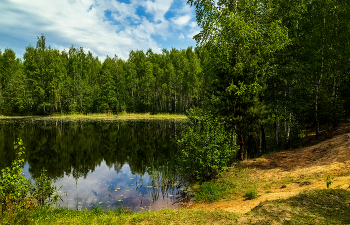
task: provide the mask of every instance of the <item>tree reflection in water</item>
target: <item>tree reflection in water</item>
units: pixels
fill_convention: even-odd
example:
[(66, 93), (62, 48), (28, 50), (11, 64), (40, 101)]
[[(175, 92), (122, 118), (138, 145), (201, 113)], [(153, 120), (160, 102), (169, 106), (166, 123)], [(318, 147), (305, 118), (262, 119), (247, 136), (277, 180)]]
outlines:
[[(174, 206), (190, 200), (190, 195), (188, 191), (189, 185), (184, 179), (175, 172), (174, 164), (177, 151), (175, 141), (175, 134), (181, 131), (181, 123), (174, 120), (107, 121), (103, 120), (78, 120), (70, 121), (63, 119), (37, 120), (18, 119), (16, 120), (0, 120), (0, 168), (9, 165), (16, 155), (13, 150), (13, 141), (19, 136), (23, 139), (26, 149), (25, 159), (29, 166), (29, 173), (34, 178), (39, 177), (42, 168), (46, 168), (49, 177), (58, 183), (65, 185), (69, 177), (74, 178), (76, 185), (72, 187), (61, 188), (65, 202), (74, 201), (71, 204), (67, 203), (68, 207), (79, 208), (89, 208), (103, 203), (104, 207), (116, 207), (121, 205), (139, 210), (146, 205), (155, 205), (154, 209), (165, 207), (160, 202), (170, 202)], [(109, 175), (101, 187), (91, 186), (86, 182), (103, 177), (106, 172), (96, 172), (95, 170), (101, 171), (105, 167), (114, 170), (114, 175)], [(115, 194), (120, 190), (117, 186), (123, 183), (130, 185), (130, 190), (125, 191), (125, 196), (122, 200), (117, 198), (122, 196)], [(91, 188), (91, 192), (83, 191), (86, 189), (79, 184), (86, 183), (87, 188)]]

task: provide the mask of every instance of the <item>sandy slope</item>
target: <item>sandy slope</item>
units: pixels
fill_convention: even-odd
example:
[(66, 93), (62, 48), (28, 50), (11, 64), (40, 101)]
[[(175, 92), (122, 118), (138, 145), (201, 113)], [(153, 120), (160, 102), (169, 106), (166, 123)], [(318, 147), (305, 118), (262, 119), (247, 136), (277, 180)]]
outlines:
[(331, 188), (350, 188), (350, 123), (339, 127), (327, 133), (323, 131), (323, 135), (317, 139), (313, 136), (306, 137), (297, 144), (307, 146), (291, 150), (286, 150), (281, 152), (269, 154), (261, 158), (247, 160), (242, 162), (242, 165), (248, 167), (250, 175), (253, 177), (255, 176), (262, 180), (276, 180), (288, 177), (302, 177), (311, 176), (315, 174), (323, 174), (322, 179), (315, 179), (305, 185), (301, 185), (297, 183), (288, 184), (286, 188), (279, 188), (271, 189), (272, 193), (268, 193), (261, 191), (258, 198), (251, 200), (239, 199), (232, 201), (225, 201), (206, 204), (195, 204), (190, 207), (209, 209), (220, 209), (232, 212), (241, 213), (249, 212), (261, 202), (266, 200), (285, 199), (298, 194), (301, 191), (309, 189), (322, 188), (326, 188), (326, 181), (324, 178), (326, 174), (335, 176)]

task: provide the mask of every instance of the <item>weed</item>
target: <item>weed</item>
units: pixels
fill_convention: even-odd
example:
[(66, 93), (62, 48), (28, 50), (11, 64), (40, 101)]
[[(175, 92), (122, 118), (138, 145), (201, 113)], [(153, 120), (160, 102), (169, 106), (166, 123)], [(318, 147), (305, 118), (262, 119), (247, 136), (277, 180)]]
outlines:
[(327, 177), (327, 179), (326, 184), (328, 189), (333, 182), (333, 178), (331, 178), (328, 174)]
[(95, 206), (92, 208), (92, 212), (97, 215), (102, 213), (103, 212), (102, 207), (104, 206), (100, 205), (99, 206)]
[(258, 195), (259, 193), (257, 189), (253, 189), (245, 193), (244, 197), (248, 200), (251, 200), (256, 198), (260, 195)]
[(283, 184), (281, 188), (286, 188), (287, 187), (286, 184)]

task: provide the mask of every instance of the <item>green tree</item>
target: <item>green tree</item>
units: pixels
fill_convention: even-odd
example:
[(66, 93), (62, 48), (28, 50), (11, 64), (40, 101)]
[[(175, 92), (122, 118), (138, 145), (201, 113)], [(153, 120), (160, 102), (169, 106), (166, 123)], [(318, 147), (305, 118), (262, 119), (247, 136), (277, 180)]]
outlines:
[(288, 41), (288, 37), (287, 30), (281, 25), (281, 21), (271, 18), (268, 12), (270, 6), (267, 1), (247, 0), (225, 2), (227, 1), (195, 1), (191, 0), (187, 2), (196, 7), (197, 21), (202, 30), (195, 38), (198, 43), (209, 49), (210, 54), (212, 59), (205, 68), (212, 77), (212, 84), (210, 92), (213, 104), (217, 111), (218, 115), (223, 116), (236, 130), (240, 144), (240, 158), (243, 159), (247, 155), (245, 151), (244, 134), (249, 128), (250, 125), (258, 124), (260, 116), (260, 110), (262, 106), (260, 98), (265, 87), (265, 82), (269, 65), (270, 59), (277, 50), (283, 49)]

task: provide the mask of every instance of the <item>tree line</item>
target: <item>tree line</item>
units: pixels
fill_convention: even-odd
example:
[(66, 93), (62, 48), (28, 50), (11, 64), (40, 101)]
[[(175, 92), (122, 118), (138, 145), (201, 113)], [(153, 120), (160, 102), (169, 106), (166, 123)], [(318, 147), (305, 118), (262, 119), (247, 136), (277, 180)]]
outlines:
[(22, 62), (11, 49), (5, 49), (4, 53), (0, 53), (0, 113), (10, 115), (27, 115), (33, 114), (44, 115), (56, 113), (103, 113), (108, 112), (115, 113), (122, 112), (183, 113), (192, 106), (200, 104), (202, 98), (204, 98), (202, 72), (200, 62), (197, 55), (191, 47), (180, 50), (174, 49), (169, 50), (163, 49), (162, 54), (157, 54), (149, 50), (145, 53), (141, 51), (131, 51), (128, 60), (122, 60), (116, 56), (112, 58), (108, 56), (102, 63), (98, 58), (93, 56), (90, 51), (86, 53), (82, 47), (78, 49), (73, 46), (67, 51), (60, 51), (46, 46), (46, 39), (43, 35), (38, 38), (36, 47), (30, 46), (26, 47)]

